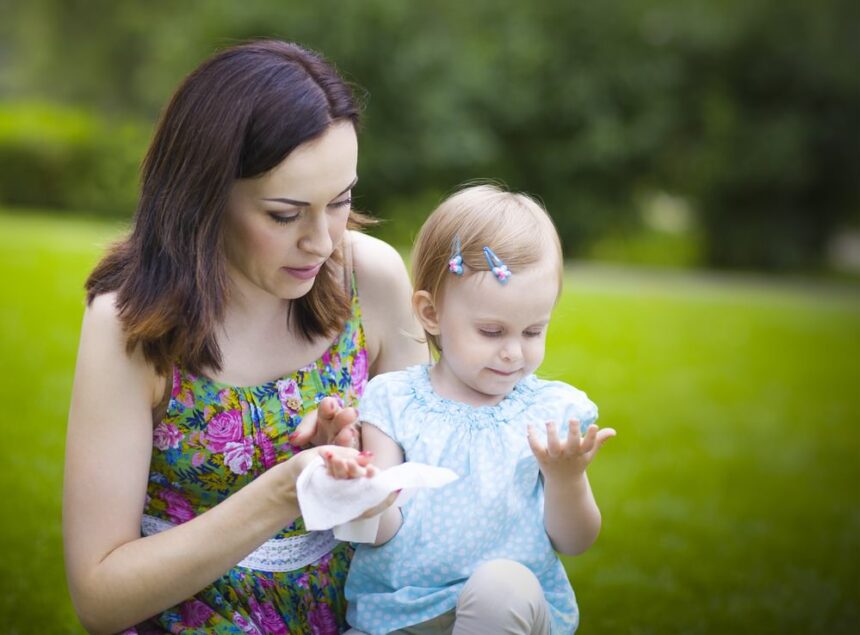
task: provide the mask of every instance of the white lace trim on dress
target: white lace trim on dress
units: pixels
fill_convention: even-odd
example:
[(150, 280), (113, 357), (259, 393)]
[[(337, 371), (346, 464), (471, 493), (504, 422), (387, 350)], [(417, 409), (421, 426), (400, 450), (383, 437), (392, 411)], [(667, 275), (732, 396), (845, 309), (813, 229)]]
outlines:
[[(305, 534), (268, 540), (236, 565), (240, 567), (266, 572), (287, 572), (302, 568), (315, 562), (335, 548), (340, 543), (335, 539), (332, 531), (312, 531)], [(144, 513), (141, 524), (142, 536), (152, 535), (177, 526), (173, 523)]]

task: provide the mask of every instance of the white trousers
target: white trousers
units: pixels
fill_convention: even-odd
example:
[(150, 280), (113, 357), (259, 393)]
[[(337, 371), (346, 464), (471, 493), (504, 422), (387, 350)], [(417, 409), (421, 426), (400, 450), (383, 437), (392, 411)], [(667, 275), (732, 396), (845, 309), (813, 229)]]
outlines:
[[(394, 631), (397, 635), (548, 635), (550, 631), (549, 610), (539, 582), (530, 569), (515, 561), (500, 559), (486, 562), (479, 566), (466, 583), (459, 597), (456, 608), (428, 621)], [(345, 635), (365, 635), (362, 631), (351, 629)]]

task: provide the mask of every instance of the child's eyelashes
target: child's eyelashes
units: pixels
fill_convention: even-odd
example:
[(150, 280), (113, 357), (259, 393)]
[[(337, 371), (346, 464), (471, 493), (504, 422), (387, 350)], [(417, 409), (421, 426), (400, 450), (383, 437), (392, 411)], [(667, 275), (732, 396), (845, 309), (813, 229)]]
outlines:
[[(489, 337), (499, 337), (504, 334), (504, 330), (498, 330), (479, 328), (479, 332), (482, 336)], [(523, 331), (523, 335), (528, 338), (533, 338), (540, 337), (543, 332), (542, 328), (537, 330), (529, 330)]]

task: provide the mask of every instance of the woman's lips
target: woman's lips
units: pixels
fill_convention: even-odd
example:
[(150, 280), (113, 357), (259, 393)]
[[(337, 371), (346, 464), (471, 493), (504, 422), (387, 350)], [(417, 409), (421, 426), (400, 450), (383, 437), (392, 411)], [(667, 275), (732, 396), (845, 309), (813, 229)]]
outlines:
[(283, 267), (284, 270), (294, 277), (303, 280), (308, 280), (314, 278), (319, 272), (323, 264), (324, 263), (320, 263), (309, 267), (303, 267), (299, 268), (295, 267)]

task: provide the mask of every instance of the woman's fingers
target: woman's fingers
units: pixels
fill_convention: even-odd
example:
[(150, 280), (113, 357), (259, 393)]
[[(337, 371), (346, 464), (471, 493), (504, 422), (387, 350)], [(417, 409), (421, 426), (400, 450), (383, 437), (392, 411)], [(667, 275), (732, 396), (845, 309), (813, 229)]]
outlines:
[(394, 504), (401, 490), (397, 490), (392, 492), (379, 504), (365, 511), (359, 518), (371, 518), (381, 513)]

